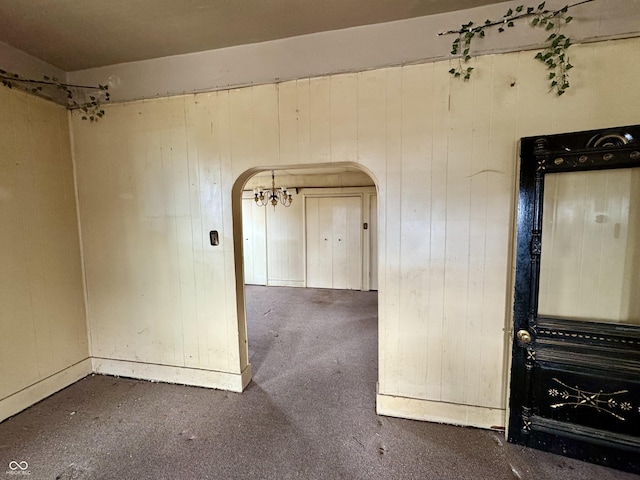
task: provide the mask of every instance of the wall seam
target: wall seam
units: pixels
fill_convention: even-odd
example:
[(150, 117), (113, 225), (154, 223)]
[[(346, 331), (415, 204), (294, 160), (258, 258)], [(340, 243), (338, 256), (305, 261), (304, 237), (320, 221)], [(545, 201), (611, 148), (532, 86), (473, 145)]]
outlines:
[[(91, 330), (89, 315), (88, 290), (84, 249), (84, 244), (82, 234), (82, 227), (80, 206), (78, 181), (77, 162), (75, 152), (75, 142), (74, 129), (72, 119), (72, 111), (67, 111), (67, 119), (69, 130), (69, 138), (73, 175), (74, 194), (75, 202), (79, 244), (81, 273), (82, 279), (83, 290), (84, 312), (87, 338), (88, 352), (88, 358), (93, 359), (93, 350)], [(93, 362), (92, 364), (92, 372), (93, 370)]]

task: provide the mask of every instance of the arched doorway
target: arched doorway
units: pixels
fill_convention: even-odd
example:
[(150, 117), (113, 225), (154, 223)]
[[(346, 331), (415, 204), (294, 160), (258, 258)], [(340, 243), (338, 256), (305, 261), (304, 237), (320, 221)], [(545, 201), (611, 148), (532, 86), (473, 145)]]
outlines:
[[(274, 168), (276, 188), (286, 185), (293, 198), (293, 206), (288, 209), (282, 206), (253, 207), (253, 189), (257, 186), (271, 187), (271, 167), (260, 167), (247, 170), (238, 177), (232, 191), (234, 245), (234, 254), (240, 359), (244, 386), (248, 384), (251, 378), (247, 325), (247, 308), (245, 279), (251, 278), (253, 283), (267, 286), (304, 287), (366, 291), (378, 290), (377, 239), (377, 186), (372, 175), (357, 164), (342, 163), (327, 165), (278, 166)], [(273, 235), (250, 233), (247, 217), (248, 205), (259, 216), (265, 211), (270, 217), (256, 220), (257, 229), (269, 228), (273, 231), (289, 228), (300, 236), (294, 239), (280, 235), (279, 244), (270, 245), (271, 256), (257, 253), (256, 243), (273, 241)], [(289, 258), (288, 266), (273, 274), (278, 260), (273, 252), (278, 250)], [(360, 257), (359, 268), (345, 267), (347, 258)], [(265, 262), (264, 268), (256, 268), (255, 264), (247, 265), (247, 254), (251, 255), (250, 262)], [(297, 217), (296, 224), (285, 225), (287, 215)], [(327, 252), (333, 253), (335, 258), (330, 258)], [(286, 249), (297, 250), (293, 254)]]

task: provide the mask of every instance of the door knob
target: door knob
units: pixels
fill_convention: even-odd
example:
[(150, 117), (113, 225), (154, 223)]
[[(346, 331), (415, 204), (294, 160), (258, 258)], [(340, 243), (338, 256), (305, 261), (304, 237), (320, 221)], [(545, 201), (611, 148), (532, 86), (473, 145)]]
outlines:
[(521, 345), (525, 345), (531, 343), (532, 339), (531, 335), (530, 334), (527, 330), (523, 329), (517, 332), (516, 336), (518, 341)]

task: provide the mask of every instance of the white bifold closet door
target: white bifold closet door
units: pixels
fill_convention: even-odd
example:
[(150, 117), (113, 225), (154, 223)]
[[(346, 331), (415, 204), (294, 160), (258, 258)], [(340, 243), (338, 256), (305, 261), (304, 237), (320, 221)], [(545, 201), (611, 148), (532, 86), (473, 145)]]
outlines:
[(318, 288), (349, 289), (358, 290), (362, 289), (362, 237), (361, 233), (362, 203), (360, 196), (346, 197), (306, 197), (306, 283), (307, 287)]

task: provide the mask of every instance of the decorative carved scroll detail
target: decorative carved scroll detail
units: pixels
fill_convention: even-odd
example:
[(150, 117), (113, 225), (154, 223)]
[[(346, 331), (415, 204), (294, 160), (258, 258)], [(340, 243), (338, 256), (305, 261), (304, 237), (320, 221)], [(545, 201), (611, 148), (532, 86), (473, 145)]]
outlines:
[(628, 393), (628, 390), (622, 390), (614, 392), (606, 393), (602, 391), (596, 392), (591, 392), (577, 387), (572, 387), (564, 383), (557, 378), (553, 378), (562, 388), (549, 388), (548, 393), (551, 398), (565, 400), (551, 405), (550, 408), (572, 407), (576, 408), (581, 407), (587, 407), (596, 409), (596, 411), (607, 413), (621, 421), (626, 419), (616, 412), (618, 410), (625, 412), (632, 410), (632, 405), (626, 401), (620, 401), (617, 396)]

